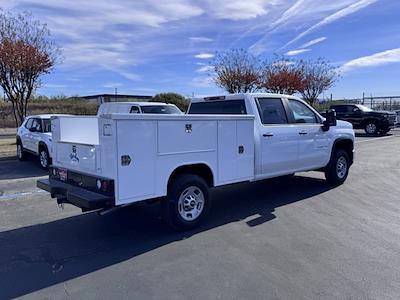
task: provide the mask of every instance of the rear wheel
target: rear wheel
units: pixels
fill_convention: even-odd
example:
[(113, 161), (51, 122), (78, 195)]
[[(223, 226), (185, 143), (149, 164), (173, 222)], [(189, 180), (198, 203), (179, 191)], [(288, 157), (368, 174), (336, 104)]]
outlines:
[(48, 169), (51, 160), (48, 152), (47, 148), (43, 146), (44, 147), (40, 147), (39, 152), (39, 160), (40, 164), (43, 169)]
[(22, 145), (21, 141), (17, 141), (17, 156), (18, 160), (22, 161), (26, 160), (26, 154)]
[(326, 179), (330, 184), (335, 185), (339, 185), (344, 183), (347, 178), (349, 170), (350, 165), (349, 161), (349, 156), (346, 151), (341, 149), (337, 149), (339, 150), (335, 150), (327, 167), (325, 171), (325, 175)]
[(169, 225), (178, 230), (187, 230), (196, 227), (205, 218), (210, 206), (210, 200), (208, 186), (204, 179), (196, 175), (188, 174), (182, 174), (176, 178), (170, 187), (166, 199), (162, 202), (164, 218)]
[(374, 121), (370, 121), (365, 124), (365, 132), (370, 135), (374, 135), (377, 134), (377, 133), (379, 129), (377, 125)]

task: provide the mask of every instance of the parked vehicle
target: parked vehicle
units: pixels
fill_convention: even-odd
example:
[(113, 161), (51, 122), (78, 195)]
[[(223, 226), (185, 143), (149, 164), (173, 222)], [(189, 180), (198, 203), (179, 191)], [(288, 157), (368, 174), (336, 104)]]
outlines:
[(372, 135), (380, 134), (384, 134), (388, 133), (391, 129), (395, 127), (396, 123), (396, 115), (394, 112), (386, 111), (376, 111), (369, 108), (363, 105), (355, 104), (342, 104), (338, 105), (331, 105), (330, 108), (335, 110), (337, 115), (337, 119), (347, 121), (353, 124), (354, 129), (364, 129), (367, 134)]
[[(17, 132), (17, 156), (20, 161), (26, 160), (27, 154), (32, 154), (35, 156), (39, 157), (39, 161), (42, 168), (47, 169), (52, 160), (52, 139), (50, 118), (58, 115), (39, 115), (35, 116), (31, 116), (27, 118)], [(100, 105), (97, 115), (115, 113), (135, 113), (158, 114), (182, 114), (178, 107), (172, 104), (153, 102), (109, 102)]]
[(49, 179), (38, 180), (37, 186), (49, 192), (60, 203), (69, 203), (79, 207), (84, 211), (97, 210), (102, 214), (135, 202), (160, 199), (165, 220), (175, 228), (186, 229), (195, 227), (203, 220), (210, 207), (209, 188), (234, 183), (258, 180), (313, 170), (323, 171), (328, 182), (334, 185), (342, 184), (346, 180), (354, 155), (354, 132), (351, 123), (336, 120), (334, 111), (329, 111), (325, 120), (310, 106), (296, 97), (262, 93), (258, 94), (244, 94), (194, 99), (189, 108), (189, 114), (177, 115), (113, 114), (96, 117), (56, 117), (52, 119), (54, 160), (50, 170)]
[(129, 113), (160, 114), (180, 114), (184, 113), (176, 106), (177, 105), (158, 102), (107, 102), (109, 103), (104, 103), (100, 105), (97, 115), (99, 116), (103, 114), (120, 113)]
[(36, 115), (27, 117), (17, 131), (16, 141), (17, 149), (17, 158), (21, 161), (25, 160), (29, 154), (33, 155), (34, 157), (38, 157), (40, 164), (43, 169), (47, 169), (51, 163), (52, 155), (52, 149), (51, 145), (52, 141), (51, 130), (51, 122), (50, 118), (55, 115), (43, 114), (45, 115)]
[(400, 127), (400, 110), (397, 110), (395, 111), (396, 115), (396, 119), (397, 127)]

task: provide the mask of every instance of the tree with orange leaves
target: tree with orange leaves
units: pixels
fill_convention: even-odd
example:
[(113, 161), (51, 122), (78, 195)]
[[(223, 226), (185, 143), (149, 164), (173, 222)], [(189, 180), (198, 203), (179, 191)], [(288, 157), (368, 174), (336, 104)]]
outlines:
[(49, 39), (50, 33), (46, 26), (39, 21), (34, 19), (29, 13), (25, 13), (14, 15), (8, 12), (0, 11), (0, 85), (4, 91), (5, 95), (12, 104), (16, 126), (20, 126), (26, 116), (28, 103), (32, 96), (36, 88), (40, 86), (40, 77), (44, 74), (50, 73), (60, 53), (59, 48)]

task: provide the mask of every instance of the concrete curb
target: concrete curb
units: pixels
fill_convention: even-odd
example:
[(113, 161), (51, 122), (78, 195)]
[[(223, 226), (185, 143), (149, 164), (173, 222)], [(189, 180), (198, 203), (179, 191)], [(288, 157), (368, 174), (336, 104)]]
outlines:
[(17, 158), (15, 154), (14, 156), (10, 156), (0, 157), (0, 162), (3, 161), (17, 160)]

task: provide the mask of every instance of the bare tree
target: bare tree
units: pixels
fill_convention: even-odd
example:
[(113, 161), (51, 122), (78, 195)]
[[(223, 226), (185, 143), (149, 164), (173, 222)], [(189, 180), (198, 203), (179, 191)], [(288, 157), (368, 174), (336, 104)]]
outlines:
[(211, 63), (214, 69), (214, 73), (212, 74), (215, 84), (230, 93), (240, 93), (253, 92), (259, 89), (259, 81), (261, 70), (261, 65), (258, 59), (243, 49), (233, 49), (221, 53), (217, 53), (214, 59)]
[(302, 65), (295, 61), (284, 58), (279, 58), (279, 57), (273, 61), (269, 63), (265, 63), (263, 72), (262, 73), (261, 84), (261, 88), (269, 92), (291, 95), (304, 90), (304, 71)]
[(0, 11), (0, 85), (4, 91), (8, 99), (12, 104), (16, 126), (20, 126), (26, 116), (28, 103), (35, 89), (40, 86), (40, 76), (51, 71), (60, 53), (59, 49), (50, 39), (50, 33), (46, 26), (39, 21), (34, 19), (29, 13), (23, 13), (15, 15), (8, 12)]
[(333, 86), (339, 76), (338, 69), (325, 60), (320, 58), (315, 61), (300, 61), (299, 63), (304, 73), (304, 86), (302, 91), (300, 91), (304, 100), (308, 102), (311, 105), (315, 105), (318, 99), (319, 95)]

